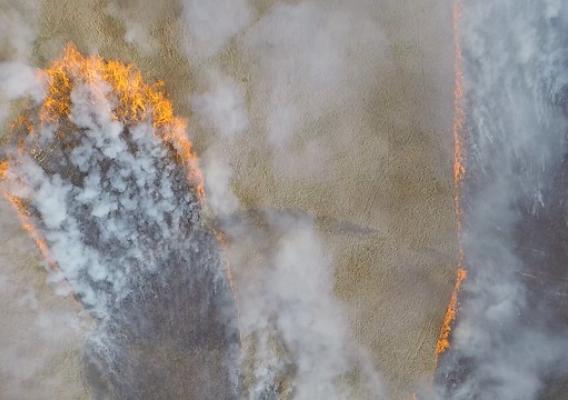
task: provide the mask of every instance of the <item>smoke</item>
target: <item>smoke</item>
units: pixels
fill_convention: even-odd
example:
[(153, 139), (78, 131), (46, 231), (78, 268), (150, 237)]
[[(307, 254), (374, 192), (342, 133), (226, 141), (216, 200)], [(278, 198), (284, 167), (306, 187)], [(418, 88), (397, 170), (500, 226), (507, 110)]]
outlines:
[[(260, 215), (265, 229), (256, 230), (235, 226), (230, 231), (235, 239), (245, 233), (248, 241), (256, 243), (255, 251), (260, 253), (258, 259), (250, 258), (246, 269), (235, 271), (236, 280), (242, 283), (239, 287), (241, 335), (244, 339), (245, 347), (250, 349), (246, 363), (249, 382), (245, 379), (249, 399), (257, 399), (279, 394), (284, 398), (304, 399), (323, 398), (339, 399), (348, 398), (358, 398), (356, 391), (379, 398), (384, 395), (380, 378), (354, 343), (346, 316), (346, 309), (334, 293), (334, 276), (330, 258), (326, 251), (324, 243), (317, 233), (311, 219), (267, 211)], [(233, 246), (231, 252), (251, 251), (252, 247)], [(246, 255), (239, 253), (235, 260)]]
[(186, 50), (191, 60), (202, 61), (214, 56), (226, 47), (231, 39), (250, 23), (255, 14), (248, 0), (182, 0), (183, 18), (187, 32)]
[(26, 61), (31, 57), (33, 46), (37, 33), (36, 29), (38, 20), (38, 3), (32, 0), (6, 0), (0, 6), (0, 23), (3, 28), (0, 32), (0, 58), (4, 60), (9, 59), (19, 61)]
[[(305, 129), (327, 115), (340, 112), (345, 109), (345, 104), (359, 104), (362, 100), (365, 85), (372, 81), (377, 67), (385, 64), (387, 44), (385, 37), (372, 15), (372, 8), (366, 1), (359, 1), (348, 4), (341, 2), (304, 1), (295, 4), (277, 3), (245, 33), (239, 43), (239, 49), (251, 60), (249, 66), (252, 72), (253, 108), (260, 110), (263, 115), (262, 127), (266, 132), (266, 139), (272, 150), (273, 161), (279, 173), (298, 177), (310, 172), (311, 177), (324, 174), (325, 161), (334, 150), (333, 146), (345, 146), (348, 137), (331, 140), (326, 136), (318, 137)], [(353, 58), (359, 53), (364, 54), (365, 62), (359, 62)]]
[(43, 99), (44, 93), (44, 89), (42, 83), (42, 78), (38, 71), (23, 63), (15, 62), (4, 62), (0, 64), (0, 91), (6, 100), (12, 100), (30, 96), (34, 101), (39, 102)]
[(204, 88), (192, 96), (192, 108), (194, 115), (194, 122), (203, 130), (209, 133), (210, 138), (207, 150), (202, 156), (204, 173), (206, 177), (206, 186), (208, 197), (208, 207), (218, 216), (226, 216), (238, 211), (238, 201), (231, 188), (231, 180), (233, 176), (233, 169), (229, 164), (228, 156), (224, 148), (237, 145), (238, 138), (247, 133), (249, 126), (249, 119), (244, 89), (233, 80), (214, 67), (205, 69), (204, 77), (199, 81)]
[[(79, 313), (77, 307), (53, 293), (60, 288), (53, 284), (46, 285), (45, 275), (37, 274), (44, 266), (29, 240), (21, 231), (20, 224), (6, 201), (0, 203), (1, 222), (0, 235), (3, 244), (0, 253), (0, 300), (5, 306), (2, 310), (2, 323), (0, 329), (0, 377), (1, 397), (7, 399), (58, 398), (62, 392), (78, 398), (86, 394), (82, 383), (80, 370), (70, 367), (79, 363), (85, 334), (89, 329), (89, 318)], [(39, 5), (36, 1), (7, 1), (0, 3), (0, 99), (0, 127), (4, 126), (17, 107), (14, 102), (23, 98), (30, 99), (29, 104), (37, 104), (44, 97), (45, 87), (43, 77), (30, 65), (37, 36)], [(4, 131), (0, 137), (4, 140)]]
[[(38, 11), (36, 1), (6, 1), (0, 4), (0, 41), (0, 126), (3, 126), (10, 112), (11, 100), (27, 95), (38, 86), (34, 84), (33, 70), (26, 65), (32, 54), (33, 45), (37, 35), (36, 31)], [(42, 96), (36, 89), (34, 97)]]
[[(301, 189), (283, 189), (290, 178), (303, 183), (306, 191), (319, 191), (317, 185), (341, 170), (347, 170), (318, 201), (330, 205), (332, 216), (358, 208), (363, 211), (352, 218), (373, 225), (384, 221), (374, 202), (391, 186), (375, 179), (381, 172), (376, 160), (387, 158), (386, 127), (368, 116), (385, 113), (373, 100), (391, 56), (388, 43), (377, 21), (383, 7), (372, 1), (316, 1), (282, 2), (272, 5), (241, 1), (184, 1), (168, 10), (147, 2), (111, 2), (105, 11), (123, 22), (126, 40), (149, 54), (159, 45), (154, 28), (165, 14), (178, 13), (187, 33), (186, 49), (196, 90), (191, 103), (193, 116), (189, 134), (205, 135), (202, 156), (207, 194), (205, 203), (227, 235), (227, 258), (233, 273), (241, 317), (243, 390), (250, 399), (271, 398), (277, 394), (284, 398), (386, 398), (375, 365), (385, 347), (398, 347), (392, 337), (381, 342), (370, 363), (367, 349), (357, 348), (354, 329), (349, 310), (336, 293), (340, 263), (319, 222), (307, 216), (320, 210), (313, 205), (292, 216), (283, 211), (254, 212), (259, 209), (288, 207)], [(165, 163), (162, 144), (151, 141), (153, 126), (144, 123), (134, 129), (109, 120), (104, 84), (94, 94), (77, 88), (73, 101), (73, 120), (81, 129), (71, 157), (55, 169), (76, 171), (69, 177), (39, 171), (31, 158), (23, 166), (23, 177), (38, 184), (21, 196), (43, 200), (34, 204), (59, 258), (67, 262), (67, 271), (83, 301), (103, 319), (88, 348), (93, 388), (111, 386), (115, 391), (157, 398), (159, 393), (176, 398), (192, 393), (197, 399), (209, 396), (235, 376), (217, 378), (211, 370), (200, 372), (198, 367), (214, 358), (215, 351), (200, 353), (199, 348), (208, 347), (197, 340), (213, 330), (195, 321), (210, 321), (201, 314), (188, 316), (188, 304), (210, 304), (216, 289), (226, 294), (225, 285), (187, 268), (181, 279), (178, 269), (161, 266), (189, 263), (193, 266), (219, 268), (214, 242), (207, 234), (191, 236), (190, 256), (171, 244), (186, 243), (164, 217), (173, 206), (194, 218), (193, 210), (166, 187), (171, 180), (153, 163)], [(257, 197), (234, 184), (243, 172), (251, 170), (276, 182), (268, 190), (290, 191), (282, 201), (273, 201), (269, 195)], [(268, 167), (261, 161), (243, 170), (263, 145), (269, 148)], [(378, 190), (359, 202), (350, 190), (375, 185)], [(166, 252), (173, 246), (172, 262), (155, 259), (156, 252)], [(162, 332), (166, 329), (189, 338), (182, 344)], [(130, 146), (142, 148), (141, 158), (129, 156)], [(163, 335), (160, 348), (144, 336)], [(72, 180), (87, 174), (85, 185), (78, 188)], [(377, 292), (383, 289), (374, 280), (365, 290)], [(369, 263), (383, 267), (383, 260), (372, 255)], [(51, 146), (50, 131), (40, 133)], [(164, 233), (163, 241), (154, 241), (156, 232)], [(151, 228), (139, 227), (145, 219), (151, 221)], [(360, 186), (347, 185), (361, 176)], [(188, 363), (176, 370), (180, 358)], [(358, 130), (370, 131), (368, 136), (358, 135)], [(231, 303), (223, 295), (217, 301)], [(91, 246), (101, 238), (100, 248)], [(188, 350), (189, 342), (200, 344)], [(240, 67), (247, 74), (234, 73)], [(351, 167), (362, 171), (353, 175)], [(167, 308), (167, 316), (157, 318)]]
[(157, 48), (158, 43), (155, 36), (157, 26), (161, 19), (168, 18), (172, 11), (171, 6), (168, 2), (145, 2), (137, 0), (127, 0), (108, 2), (105, 10), (106, 14), (120, 21), (124, 30), (124, 40), (128, 43), (133, 45), (144, 54), (149, 54)]
[[(357, 91), (371, 73), (371, 65), (384, 54), (385, 44), (375, 22), (365, 15), (365, 5), (333, 7), (323, 2), (278, 3), (271, 7), (256, 21), (251, 20), (251, 6), (245, 2), (235, 2), (212, 24), (213, 16), (217, 15), (219, 2), (202, 3), (187, 1), (184, 5), (189, 40), (189, 58), (214, 56), (227, 51), (249, 60), (246, 65), (250, 72), (247, 93), (237, 80), (228, 76), (225, 59), (211, 60), (196, 71), (199, 89), (191, 102), (195, 120), (207, 135), (207, 148), (203, 156), (208, 206), (217, 217), (228, 241), (227, 258), (230, 263), (239, 307), (239, 324), (243, 347), (241, 369), (244, 397), (253, 400), (269, 398), (304, 399), (384, 398), (385, 394), (380, 377), (363, 350), (355, 344), (345, 306), (335, 293), (335, 269), (331, 254), (312, 217), (268, 210), (249, 213), (232, 186), (238, 163), (248, 158), (254, 149), (245, 144), (253, 140), (268, 143), (278, 176), (289, 175), (291, 170), (310, 179), (313, 173), (325, 167), (324, 159), (329, 138), (309, 137), (298, 151), (296, 140), (305, 126), (342, 106), (345, 101), (358, 101)], [(347, 63), (346, 59), (355, 45), (371, 58), (368, 65)], [(200, 49), (201, 41), (209, 48), (204, 54)], [(253, 138), (252, 128), (263, 133)]]
[(248, 114), (246, 109), (245, 94), (244, 89), (235, 82), (218, 71), (209, 71), (209, 75), (206, 80), (208, 88), (203, 93), (199, 93), (193, 96), (192, 105), (193, 112), (199, 118), (202, 125), (205, 129), (210, 129), (220, 136), (224, 139), (231, 139), (238, 135), (245, 133), (249, 126)]
[(568, 7), (558, 1), (506, 1), (498, 2), (483, 1), (465, 4), (462, 17), (465, 83), (467, 87), (465, 109), (468, 116), (465, 135), (467, 176), (463, 191), (465, 264), (471, 275), (465, 285), (461, 309), (453, 336), (452, 350), (442, 358), (438, 379), (442, 397), (455, 400), (485, 398), (525, 400), (548, 398), (560, 389), (557, 382), (567, 379), (568, 367), (565, 361), (568, 347), (565, 307), (566, 285), (565, 259), (567, 255), (562, 244), (566, 235), (565, 184), (567, 115), (566, 110), (566, 90), (568, 82), (566, 42), (562, 29), (568, 21)]
[[(201, 399), (205, 396), (235, 398), (238, 389), (236, 360), (238, 345), (234, 305), (214, 237), (201, 222), (198, 185), (194, 180), (194, 164), (179, 138), (185, 138), (184, 125), (174, 120), (154, 127), (151, 115), (137, 122), (117, 118), (121, 104), (110, 83), (100, 78), (88, 79), (72, 66), (66, 70), (72, 83), (69, 116), (51, 121), (40, 106), (30, 111), (33, 134), (23, 126), (14, 139), (14, 148), (8, 151), (9, 168), (2, 188), (26, 205), (19, 212), (30, 215), (44, 239), (58, 270), (50, 279), (68, 285), (73, 294), (97, 322), (96, 329), (91, 333), (85, 350), (86, 374), (96, 399), (107, 396), (149, 398), (155, 393), (168, 393), (175, 398), (190, 393)], [(55, 97), (49, 101), (65, 101)], [(167, 372), (167, 381), (160, 377)]]
[(42, 267), (34, 255), (33, 244), (19, 232), (19, 223), (7, 203), (3, 202), (0, 206), (0, 212), (2, 216), (2, 227), (0, 235), (3, 245), (0, 251), (0, 301), (11, 306), (2, 312), (3, 323), (0, 328), (0, 387), (2, 387), (2, 397), (6, 399), (41, 398), (48, 396), (55, 396), (63, 391), (77, 397), (84, 395), (84, 389), (81, 384), (80, 371), (65, 368), (77, 361), (80, 357), (84, 334), (89, 328), (88, 319), (78, 314), (76, 308), (69, 304), (63, 299), (53, 294), (53, 289), (46, 286), (44, 278), (38, 278), (37, 271)]

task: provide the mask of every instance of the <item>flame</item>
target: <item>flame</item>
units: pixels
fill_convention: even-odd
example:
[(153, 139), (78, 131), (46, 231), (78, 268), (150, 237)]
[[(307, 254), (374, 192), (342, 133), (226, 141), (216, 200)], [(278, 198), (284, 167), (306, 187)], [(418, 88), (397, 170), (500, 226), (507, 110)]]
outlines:
[[(234, 275), (232, 266), (227, 258), (223, 256), (222, 259), (225, 275), (228, 281), (231, 292), (236, 305), (236, 314), (237, 321), (240, 321), (240, 317), (239, 294), (238, 288)], [(230, 244), (230, 239), (225, 232), (215, 227), (213, 230), (216, 239), (220, 246), (221, 250), (227, 250)], [(241, 343), (245, 340), (240, 329), (239, 331), (239, 335)]]
[[(60, 271), (54, 258), (51, 253), (47, 244), (31, 220), (28, 209), (21, 199), (6, 192), (2, 192), (2, 196), (7, 200), (16, 211), (17, 216), (23, 229), (34, 242), (40, 253), (47, 263), (48, 267), (51, 272), (58, 272)], [(56, 284), (62, 291), (62, 293), (73, 293), (71, 284), (64, 278)], [(0, 172), (4, 166), (8, 168), (7, 162), (2, 162), (0, 165)], [(73, 297), (75, 304), (81, 304), (74, 298)], [(4, 176), (0, 174), (0, 180), (2, 180)]]
[(40, 121), (44, 124), (54, 123), (62, 119), (68, 118), (71, 112), (71, 93), (76, 84), (94, 85), (100, 82), (108, 84), (111, 88), (109, 101), (113, 104), (112, 117), (116, 120), (128, 125), (143, 121), (151, 121), (158, 135), (176, 150), (178, 161), (186, 165), (190, 181), (195, 185), (197, 196), (201, 199), (204, 195), (203, 177), (198, 167), (192, 144), (186, 136), (187, 123), (184, 119), (175, 117), (172, 104), (165, 96), (163, 80), (150, 85), (145, 83), (140, 70), (134, 66), (113, 60), (107, 61), (96, 55), (83, 56), (72, 43), (65, 48), (63, 57), (53, 62), (50, 67), (43, 71), (47, 82), (47, 94), (40, 109)]
[(40, 252), (52, 270), (56, 270), (54, 258), (51, 255), (48, 247), (46, 243), (31, 221), (28, 209), (21, 199), (8, 193), (2, 193), (6, 199), (16, 211), (22, 227), (35, 243)]
[(461, 234), (461, 216), (460, 191), (462, 183), (466, 173), (464, 161), (463, 136), (463, 129), (465, 121), (465, 114), (463, 106), (464, 95), (463, 76), (463, 64), (462, 51), (460, 41), (460, 23), (462, 15), (462, 5), (461, 0), (455, 0), (453, 10), (453, 25), (454, 47), (454, 95), (453, 108), (454, 116), (452, 130), (454, 145), (454, 158), (453, 169), (454, 191), (454, 204), (457, 216), (458, 234)]
[(462, 285), (467, 277), (467, 272), (464, 268), (460, 267), (457, 272), (456, 281), (451, 297), (440, 331), (436, 347), (436, 353), (438, 357), (450, 347), (450, 336), (458, 311), (458, 300)]
[[(198, 199), (202, 200), (204, 196), (203, 178), (191, 143), (186, 136), (187, 121), (174, 115), (172, 103), (166, 98), (162, 80), (152, 84), (145, 83), (139, 70), (134, 66), (116, 61), (107, 61), (96, 55), (86, 57), (80, 54), (73, 44), (68, 44), (62, 57), (54, 61), (47, 69), (37, 71), (46, 84), (46, 95), (39, 109), (39, 121), (42, 125), (53, 124), (68, 118), (72, 109), (71, 94), (76, 84), (94, 85), (104, 82), (110, 88), (109, 101), (112, 105), (112, 118), (126, 125), (144, 121), (151, 121), (156, 133), (168, 144), (172, 146), (175, 151), (177, 161), (184, 165), (188, 173), (188, 178), (195, 188)], [(16, 212), (22, 227), (35, 243), (51, 271), (60, 271), (45, 240), (32, 221), (29, 209), (23, 200), (5, 191), (0, 191), (0, 195), (8, 201)], [(23, 129), (29, 135), (34, 134), (34, 124), (27, 115), (21, 115), (11, 125), (12, 130)], [(0, 161), (0, 181), (5, 180), (9, 173), (10, 165), (9, 160)], [(32, 156), (36, 156), (36, 148), (27, 149), (24, 138), (17, 142), (18, 151), (22, 153), (28, 151)], [(61, 284), (66, 288), (72, 288), (66, 280)]]
[(460, 24), (462, 16), (462, 0), (454, 0), (453, 7), (453, 18), (452, 22), (454, 42), (454, 95), (453, 110), (454, 116), (452, 130), (454, 145), (453, 177), (454, 185), (454, 206), (456, 214), (456, 224), (458, 240), (458, 268), (454, 288), (445, 314), (437, 341), (435, 354), (437, 362), (440, 356), (450, 347), (450, 337), (458, 312), (458, 300), (462, 285), (468, 276), (465, 268), (464, 251), (461, 243), (462, 227), (461, 187), (466, 174), (466, 169), (464, 159), (463, 132), (465, 121), (465, 113), (463, 104), (464, 98), (464, 92), (463, 61), (460, 40)]

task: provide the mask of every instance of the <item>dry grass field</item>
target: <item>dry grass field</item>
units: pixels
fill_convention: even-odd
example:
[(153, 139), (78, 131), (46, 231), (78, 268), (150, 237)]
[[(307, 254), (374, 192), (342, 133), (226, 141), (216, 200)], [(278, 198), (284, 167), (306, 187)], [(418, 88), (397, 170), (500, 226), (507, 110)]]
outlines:
[[(451, 11), (449, 2), (401, 0), (361, 1), (351, 8), (336, 1), (317, 2), (315, 24), (330, 35), (305, 46), (294, 34), (294, 29), (312, 23), (310, 11), (296, 19), (291, 12), (290, 34), (280, 39), (273, 33), (285, 22), (272, 21), (276, 0), (252, 0), (254, 15), (218, 54), (209, 58), (186, 56), (186, 38), (178, 0), (163, 0), (150, 2), (89, 0), (37, 0), (37, 37), (33, 42), (31, 62), (40, 67), (59, 55), (70, 40), (82, 51), (137, 64), (147, 79), (162, 79), (178, 114), (190, 119), (190, 133), (198, 153), (206, 159), (221, 154), (233, 171), (231, 186), (240, 210), (275, 210), (314, 216), (317, 230), (334, 265), (335, 293), (347, 306), (351, 333), (382, 375), (392, 399), (409, 399), (417, 386), (427, 383), (433, 375), (435, 342), (454, 279), (456, 251), (451, 169), (452, 67)], [(0, 397), (8, 399), (88, 399), (81, 377), (81, 336), (89, 325), (74, 303), (57, 296), (48, 284), (37, 253), (6, 203), (0, 207), (0, 264), (0, 316)], [(209, 89), (211, 71), (220, 71), (243, 90), (249, 123), (246, 133), (230, 140), (211, 132), (211, 127), (197, 117), (191, 99)], [(342, 80), (311, 79), (311, 65), (330, 54), (346, 78)], [(61, 318), (60, 331), (46, 333), (40, 322), (45, 318)], [(336, 31), (334, 24), (342, 25), (343, 8), (355, 26)], [(276, 126), (296, 132), (284, 143)], [(292, 122), (278, 121), (279, 113), (293, 113)], [(42, 354), (42, 365), (32, 365), (38, 352)], [(286, 1), (288, 7), (301, 7), (301, 1)], [(287, 62), (296, 55), (307, 61)], [(319, 21), (317, 11), (331, 17)], [(135, 29), (144, 29), (147, 36), (140, 37)], [(25, 371), (25, 376), (13, 376), (15, 370)], [(333, 58), (336, 47), (341, 61)], [(273, 40), (265, 46), (261, 38)], [(8, 60), (9, 50), (0, 55)], [(133, 29), (134, 39), (126, 34)]]

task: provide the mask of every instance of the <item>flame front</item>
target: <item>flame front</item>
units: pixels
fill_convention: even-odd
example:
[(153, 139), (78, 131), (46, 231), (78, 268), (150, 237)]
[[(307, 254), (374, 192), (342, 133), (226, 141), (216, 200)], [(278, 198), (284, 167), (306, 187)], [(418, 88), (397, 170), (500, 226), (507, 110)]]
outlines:
[(8, 171), (9, 165), (8, 161), (3, 161), (1, 162), (0, 163), (0, 181), (4, 179), (5, 179), (6, 176)]
[[(102, 93), (107, 99), (111, 107), (111, 118), (127, 126), (134, 125), (139, 122), (151, 122), (156, 135), (172, 148), (175, 159), (187, 172), (188, 181), (193, 185), (198, 200), (204, 197), (204, 184), (191, 143), (186, 135), (187, 124), (185, 120), (174, 115), (172, 103), (165, 96), (163, 82), (148, 84), (144, 82), (141, 72), (134, 66), (116, 61), (107, 61), (96, 55), (82, 56), (73, 44), (69, 44), (65, 49), (63, 57), (54, 61), (46, 70), (38, 70), (39, 79), (45, 83), (45, 96), (37, 111), (37, 115), (29, 115), (25, 113), (16, 118), (10, 127), (15, 132), (20, 131), (26, 134), (19, 137), (16, 143), (17, 151), (20, 155), (27, 153), (38, 160), (45, 156), (45, 150), (39, 150), (25, 142), (25, 136), (34, 134), (37, 128), (42, 129), (47, 126), (68, 123), (72, 112), (72, 95), (74, 88), (80, 85), (88, 85), (94, 91), (99, 91), (99, 86), (108, 89)], [(14, 209), (24, 230), (34, 241), (42, 256), (47, 262), (49, 269), (53, 271), (58, 270), (57, 262), (51, 254), (49, 247), (39, 230), (34, 224), (27, 203), (4, 187), (0, 193)], [(10, 175), (14, 160), (2, 160), (0, 164), (0, 182), (14, 178)], [(56, 135), (71, 134), (64, 130), (58, 129)]]
[[(465, 121), (465, 114), (463, 106), (464, 95), (463, 78), (463, 66), (462, 51), (460, 41), (460, 23), (462, 15), (462, 7), (461, 0), (455, 0), (453, 11), (454, 60), (454, 97), (453, 108), (454, 116), (452, 130), (454, 145), (453, 180), (454, 180), (454, 205), (456, 212), (457, 227), (459, 240), (461, 233), (461, 223), (462, 218), (460, 194), (462, 185), (466, 172), (464, 161), (463, 134), (463, 129)], [(460, 245), (460, 263), (463, 257)]]
[(175, 117), (172, 104), (165, 96), (163, 80), (150, 85), (144, 82), (141, 72), (134, 66), (113, 60), (107, 61), (96, 55), (84, 57), (72, 43), (66, 47), (63, 57), (53, 62), (51, 66), (42, 73), (47, 81), (47, 94), (40, 109), (40, 119), (43, 124), (53, 123), (69, 117), (71, 110), (71, 94), (74, 87), (80, 83), (91, 85), (101, 82), (110, 86), (110, 101), (113, 106), (112, 113), (114, 119), (128, 125), (150, 120), (159, 135), (175, 148), (179, 161), (187, 165), (190, 180), (195, 184), (197, 193), (201, 199), (204, 195), (203, 177), (197, 165), (197, 159), (193, 151), (192, 144), (186, 136), (187, 123), (184, 119)]
[(438, 339), (436, 349), (436, 353), (438, 357), (450, 347), (450, 336), (458, 311), (458, 298), (463, 283), (467, 277), (467, 271), (460, 267), (457, 272), (456, 282), (450, 300), (442, 325)]
[(460, 41), (460, 24), (462, 16), (462, 5), (461, 0), (454, 0), (453, 11), (454, 63), (454, 99), (453, 108), (454, 116), (452, 130), (454, 145), (453, 178), (454, 184), (454, 206), (456, 214), (456, 221), (458, 241), (458, 269), (454, 288), (441, 327), (436, 346), (436, 361), (450, 346), (450, 337), (457, 316), (459, 295), (464, 281), (467, 277), (467, 271), (465, 267), (464, 252), (461, 244), (462, 226), (461, 188), (466, 172), (464, 157), (463, 131), (465, 120), (465, 114), (463, 106), (464, 97), (463, 76), (463, 66), (462, 51)]

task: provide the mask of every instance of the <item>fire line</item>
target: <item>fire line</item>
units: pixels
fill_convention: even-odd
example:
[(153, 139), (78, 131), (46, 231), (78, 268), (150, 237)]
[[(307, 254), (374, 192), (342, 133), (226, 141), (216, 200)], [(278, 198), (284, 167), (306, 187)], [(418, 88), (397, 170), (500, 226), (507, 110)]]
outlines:
[(465, 267), (464, 253), (461, 242), (462, 226), (461, 188), (466, 172), (464, 157), (463, 131), (465, 120), (465, 114), (463, 106), (464, 95), (463, 78), (463, 61), (460, 40), (460, 24), (462, 16), (462, 0), (454, 0), (452, 16), (454, 54), (454, 91), (453, 110), (454, 116), (453, 120), (452, 133), (454, 145), (453, 177), (454, 189), (454, 206), (456, 214), (456, 224), (458, 240), (458, 266), (454, 288), (440, 330), (436, 346), (436, 361), (438, 362), (441, 355), (450, 347), (451, 333), (457, 317), (459, 305), (459, 295), (463, 284), (467, 277), (467, 271)]
[[(193, 184), (198, 199), (202, 201), (204, 197), (204, 187), (202, 174), (198, 167), (192, 144), (186, 136), (186, 121), (174, 115), (172, 103), (165, 96), (163, 87), (164, 83), (160, 81), (154, 84), (145, 83), (139, 70), (134, 66), (111, 60), (105, 60), (97, 55), (83, 56), (73, 44), (68, 44), (62, 57), (52, 62), (50, 66), (44, 70), (38, 70), (38, 77), (46, 82), (46, 95), (39, 108), (37, 118), (32, 120), (26, 115), (18, 116), (10, 126), (13, 131), (21, 130), (27, 135), (33, 135), (35, 131), (34, 123), (41, 127), (69, 119), (72, 104), (71, 95), (76, 84), (85, 84), (89, 85), (101, 82), (110, 87), (111, 95), (115, 97), (112, 113), (112, 118), (126, 125), (142, 121), (151, 121), (157, 135), (175, 150), (176, 161), (186, 168), (188, 180)], [(34, 242), (47, 264), (49, 270), (53, 272), (60, 271), (57, 263), (50, 251), (48, 244), (34, 222), (28, 206), (23, 200), (3, 187), (0, 195), (5, 198), (15, 211), (23, 229)], [(21, 154), (27, 153), (35, 158), (43, 156), (38, 149), (28, 146), (23, 137), (17, 140), (17, 153)], [(0, 160), (0, 182), (9, 180), (11, 164), (14, 160)], [(64, 135), (69, 133), (58, 130), (56, 135)], [(65, 280), (61, 284), (70, 287), (69, 283)]]

